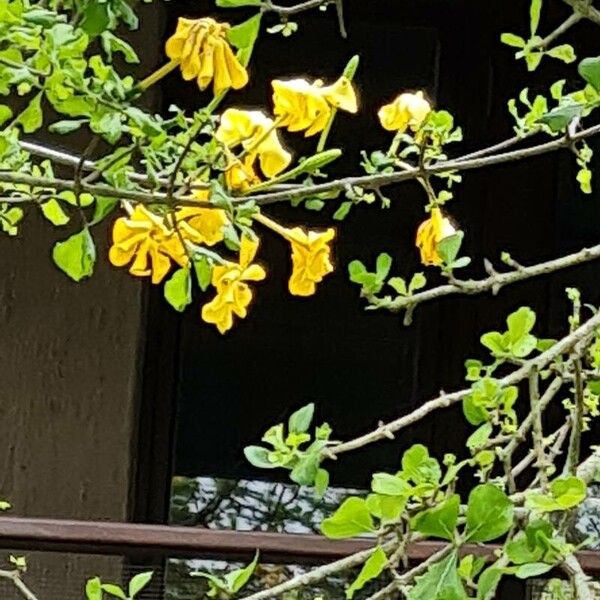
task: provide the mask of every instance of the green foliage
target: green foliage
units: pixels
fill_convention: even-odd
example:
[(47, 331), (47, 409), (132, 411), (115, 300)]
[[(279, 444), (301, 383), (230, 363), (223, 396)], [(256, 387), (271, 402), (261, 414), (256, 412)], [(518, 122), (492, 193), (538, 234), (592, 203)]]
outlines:
[(492, 484), (483, 484), (473, 488), (469, 496), (466, 515), (466, 539), (472, 542), (486, 542), (494, 540), (506, 534), (513, 524), (514, 507), (511, 501), (504, 492)]
[(454, 550), (438, 562), (431, 565), (425, 573), (416, 577), (414, 586), (409, 592), (407, 596), (408, 600), (467, 600), (467, 595), (461, 582), (457, 567), (458, 553)]
[(577, 477), (572, 476), (570, 477), (562, 477), (554, 480), (550, 485), (547, 493), (539, 492), (532, 492), (527, 495), (526, 505), (537, 512), (541, 513), (567, 510), (575, 507), (582, 503), (586, 496), (587, 488), (585, 482)]
[(192, 281), (190, 269), (184, 267), (175, 271), (171, 277), (166, 283), (164, 287), (164, 294), (165, 298), (174, 309), (181, 313), (192, 301)]
[(223, 577), (218, 577), (207, 572), (197, 571), (190, 574), (194, 576), (206, 578), (210, 588), (207, 594), (208, 597), (215, 598), (230, 598), (239, 592), (248, 582), (254, 573), (258, 564), (259, 553), (257, 552), (252, 562), (245, 567), (233, 571), (228, 573)]
[(81, 231), (71, 236), (65, 240), (56, 243), (53, 250), (52, 256), (56, 265), (72, 279), (77, 282), (92, 275), (96, 258), (96, 252), (93, 239), (88, 229), (86, 227)]
[(126, 591), (118, 585), (111, 583), (102, 583), (101, 579), (97, 577), (89, 579), (86, 584), (85, 592), (87, 600), (103, 600), (104, 597), (103, 592), (109, 596), (123, 600), (135, 600), (138, 596), (147, 586), (150, 582), (153, 576), (153, 572), (149, 571), (136, 574), (130, 580)]
[(379, 576), (383, 571), (387, 565), (388, 561), (385, 551), (378, 545), (375, 550), (370, 556), (364, 564), (356, 579), (353, 582), (346, 590), (346, 598), (349, 600), (353, 598), (355, 593), (364, 587), (365, 584)]
[(370, 533), (375, 531), (375, 525), (365, 499), (354, 497), (350, 497), (344, 501), (332, 516), (324, 519), (321, 525), (321, 530), (324, 535), (333, 539), (341, 539), (353, 537), (366, 533)]

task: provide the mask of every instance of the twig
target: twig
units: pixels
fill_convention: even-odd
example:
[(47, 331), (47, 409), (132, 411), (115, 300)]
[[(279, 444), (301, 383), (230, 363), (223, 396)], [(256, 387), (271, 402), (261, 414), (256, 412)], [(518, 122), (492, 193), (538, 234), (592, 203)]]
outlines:
[(0, 570), (0, 577), (11, 581), (23, 597), (27, 600), (38, 600), (37, 596), (30, 590), (22, 580), (20, 571), (16, 570), (10, 571), (4, 570)]
[[(325, 457), (334, 458), (341, 454), (384, 439), (389, 439), (391, 435), (402, 429), (419, 421), (432, 412), (455, 404), (471, 393), (471, 389), (467, 388), (450, 394), (442, 393), (436, 398), (428, 401), (412, 412), (386, 424), (378, 426), (375, 430), (349, 441), (327, 449), (324, 453)], [(499, 380), (499, 384), (503, 387), (517, 383), (523, 380), (534, 370), (541, 370), (561, 355), (569, 351), (592, 334), (600, 325), (600, 310), (585, 323), (538, 356), (525, 362), (520, 368)]]
[(589, 584), (589, 579), (583, 571), (575, 555), (572, 554), (567, 556), (561, 566), (561, 567), (568, 575), (574, 587), (576, 598), (578, 600), (594, 600), (595, 596), (591, 590)]
[(577, 359), (574, 364), (574, 370), (575, 374), (574, 383), (574, 404), (571, 416), (572, 426), (568, 452), (564, 472), (574, 474), (580, 459), (581, 447), (581, 437), (584, 426), (584, 391), (581, 360)]
[[(244, 597), (240, 600), (265, 600), (277, 597), (286, 592), (301, 587), (311, 585), (320, 581), (331, 575), (336, 574), (343, 570), (356, 566), (365, 562), (377, 548), (375, 547), (356, 553), (344, 558), (322, 566), (308, 572), (299, 575), (283, 583), (262, 591)], [(385, 552), (391, 550), (397, 542), (393, 540), (382, 546)]]
[(583, 17), (600, 26), (600, 11), (592, 6), (591, 0), (562, 0), (567, 4)]
[(261, 7), (262, 12), (273, 12), (284, 18), (323, 6), (331, 3), (335, 0), (308, 0), (289, 7), (276, 5), (271, 2), (271, 0), (265, 0)]
[(538, 44), (533, 47), (536, 48), (546, 48), (557, 38), (563, 34), (569, 29), (583, 19), (583, 15), (578, 12), (573, 12), (563, 23), (548, 35)]
[(539, 389), (539, 374), (537, 370), (533, 369), (529, 375), (529, 387), (530, 405), (532, 417), (532, 433), (533, 447), (536, 457), (536, 464), (542, 489), (546, 489), (548, 482), (548, 477), (546, 471), (547, 466), (546, 462), (545, 447), (542, 422), (542, 414)]
[(454, 283), (446, 284), (417, 293), (409, 297), (400, 297), (390, 302), (378, 305), (376, 299), (374, 306), (395, 312), (410, 308), (414, 309), (418, 305), (431, 300), (451, 295), (461, 294), (466, 295), (475, 295), (491, 291), (496, 293), (504, 286), (564, 269), (600, 258), (600, 244), (589, 248), (585, 248), (577, 252), (558, 258), (504, 273), (495, 273), (486, 278), (478, 280), (464, 280)]

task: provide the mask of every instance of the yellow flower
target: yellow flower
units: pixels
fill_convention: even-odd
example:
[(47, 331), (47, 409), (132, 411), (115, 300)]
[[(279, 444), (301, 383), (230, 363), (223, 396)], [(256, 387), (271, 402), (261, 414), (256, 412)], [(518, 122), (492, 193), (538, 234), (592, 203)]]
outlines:
[[(214, 245), (223, 240), (223, 229), (228, 222), (226, 214), (224, 210), (215, 208), (204, 208), (189, 206), (180, 208), (176, 211), (175, 216), (182, 237), (198, 244)], [(196, 196), (200, 196), (197, 192)]]
[(324, 276), (333, 271), (333, 266), (331, 260), (331, 249), (329, 244), (335, 236), (335, 230), (331, 228), (321, 232), (307, 231), (299, 227), (288, 229), (261, 213), (256, 213), (253, 218), (289, 241), (292, 249), (292, 262), (293, 270), (288, 285), (291, 294), (299, 296), (310, 296), (316, 292), (316, 283), (321, 282)]
[(291, 163), (291, 155), (282, 146), (276, 130), (274, 121), (260, 111), (252, 111), (230, 108), (223, 113), (220, 120), (220, 124), (215, 135), (216, 139), (230, 148), (240, 145), (251, 159), (251, 164), (257, 156), (262, 172), (269, 178), (274, 177), (286, 168)]
[(247, 314), (247, 309), (253, 297), (251, 289), (246, 282), (251, 281), (262, 281), (266, 276), (266, 272), (260, 265), (252, 263), (258, 248), (258, 240), (255, 241), (243, 236), (241, 242), (239, 258), (239, 263), (228, 262), (224, 265), (214, 266), (212, 276), (212, 284), (216, 289), (216, 297), (211, 301), (202, 307), (202, 318), (205, 322), (215, 324), (222, 335), (232, 327), (234, 314), (241, 318), (245, 318)]
[(165, 219), (161, 216), (152, 213), (143, 206), (138, 204), (129, 216), (119, 218), (115, 221), (112, 234), (113, 244), (109, 251), (109, 260), (114, 266), (121, 267), (131, 263), (129, 271), (133, 275), (142, 277), (151, 275), (153, 284), (159, 284), (171, 268), (171, 259), (181, 266), (185, 266), (188, 262), (188, 257), (177, 233), (165, 223)]
[(243, 161), (237, 160), (233, 160), (224, 172), (225, 184), (228, 190), (235, 192), (245, 192), (251, 187), (261, 182), (255, 172), (252, 164), (254, 160), (252, 156), (248, 155)]
[(316, 134), (324, 129), (331, 115), (332, 107), (353, 113), (357, 113), (357, 102), (356, 95), (351, 82), (347, 77), (343, 76), (330, 86), (324, 86), (320, 80), (310, 83), (303, 79), (295, 79), (286, 81), (276, 80), (272, 82), (273, 91), (274, 113), (278, 118), (278, 123), (292, 131), (300, 131), (305, 130), (306, 137)]
[(423, 92), (419, 91), (414, 94), (408, 93), (404, 93), (400, 95), (391, 103), (384, 106), (379, 110), (378, 115), (381, 124), (386, 130), (403, 132), (410, 127), (413, 131), (417, 131), (431, 111), (431, 107), (428, 101), (424, 98)]
[(247, 71), (240, 63), (234, 54), (227, 40), (226, 35), (231, 26), (226, 23), (220, 23), (209, 17), (196, 19), (179, 18), (176, 32), (167, 40), (165, 49), (167, 56), (173, 61), (179, 63), (183, 78), (187, 80), (196, 79), (200, 90), (205, 90), (212, 80), (214, 93), (216, 95), (229, 88), (239, 89), (245, 86), (248, 81)]
[(454, 234), (457, 231), (448, 218), (443, 216), (441, 209), (435, 207), (431, 209), (431, 217), (422, 223), (417, 230), (416, 239), (416, 244), (420, 251), (421, 257), (421, 262), (425, 265), (441, 265), (443, 261), (437, 250), (437, 246), (441, 240)]

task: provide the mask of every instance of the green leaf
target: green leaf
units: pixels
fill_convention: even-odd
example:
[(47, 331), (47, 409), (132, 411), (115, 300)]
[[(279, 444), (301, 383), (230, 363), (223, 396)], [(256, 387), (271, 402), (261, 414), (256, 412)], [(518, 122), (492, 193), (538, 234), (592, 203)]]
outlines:
[(322, 468), (319, 468), (316, 474), (314, 479), (315, 495), (318, 499), (323, 497), (329, 485), (329, 472)]
[(466, 530), (468, 542), (484, 542), (493, 540), (507, 533), (513, 522), (514, 507), (507, 495), (500, 489), (491, 484), (482, 484), (474, 488), (469, 495), (466, 517)]
[(428, 569), (424, 574), (416, 577), (414, 586), (407, 594), (407, 600), (466, 600), (467, 596), (462, 585), (457, 569), (457, 551), (453, 550), (447, 557), (432, 565)]
[(118, 598), (122, 600), (127, 600), (127, 597), (124, 591), (118, 586), (114, 584), (102, 584), (101, 588), (105, 592), (110, 595)]
[(514, 573), (515, 576), (520, 579), (526, 579), (534, 577), (538, 577), (552, 570), (554, 565), (539, 562), (535, 563), (524, 564), (518, 567)]
[(290, 179), (300, 174), (309, 173), (313, 173), (339, 158), (342, 154), (342, 151), (338, 149), (330, 149), (316, 154), (304, 160), (295, 168), (286, 173), (286, 179)]
[(216, 0), (216, 5), (223, 8), (233, 8), (245, 6), (262, 6), (262, 0)]
[(535, 312), (530, 307), (520, 307), (519, 309), (508, 316), (506, 321), (508, 327), (509, 337), (512, 342), (517, 341), (532, 330), (535, 324), (536, 318)]
[(492, 600), (495, 594), (495, 591), (503, 575), (502, 570), (492, 565), (481, 574), (477, 582), (477, 600)]
[(237, 593), (248, 581), (254, 572), (258, 563), (259, 553), (257, 551), (252, 562), (245, 567), (234, 571), (225, 575), (225, 581), (229, 591), (233, 594)]
[(265, 448), (258, 446), (248, 446), (244, 448), (244, 454), (247, 460), (254, 466), (258, 468), (262, 468), (271, 469), (276, 468), (280, 465), (269, 460), (270, 452)]
[(389, 286), (390, 286), (400, 295), (406, 296), (408, 292), (405, 280), (400, 277), (391, 277), (387, 282)]
[(467, 440), (466, 445), (472, 452), (477, 450), (481, 448), (488, 440), (492, 432), (492, 423), (486, 422), (477, 429), (471, 434)]
[(67, 214), (62, 209), (59, 202), (55, 199), (51, 199), (41, 205), (41, 209), (43, 214), (46, 219), (50, 221), (53, 225), (59, 226), (63, 225), (69, 222), (69, 218)]
[(600, 56), (596, 57), (591, 57), (583, 59), (578, 66), (578, 71), (582, 78), (600, 92)]
[(510, 33), (503, 33), (501, 36), (501, 42), (509, 46), (519, 48), (524, 48), (527, 42), (521, 37), (517, 35)]
[(424, 446), (420, 444), (415, 444), (404, 453), (402, 459), (402, 475), (407, 478), (418, 484), (423, 483), (435, 483), (440, 481), (441, 477), (441, 470), (438, 461), (434, 458), (430, 457), (428, 449)]
[(85, 589), (86, 595), (87, 600), (102, 600), (102, 593), (101, 580), (97, 577), (87, 580)]
[(238, 49), (245, 49), (253, 46), (260, 31), (261, 17), (261, 13), (259, 13), (240, 24), (233, 27), (228, 31), (227, 36), (229, 43)]
[(79, 129), (87, 120), (61, 120), (51, 124), (48, 128), (49, 131), (53, 133), (57, 133), (62, 135), (70, 133)]
[(543, 56), (543, 52), (530, 52), (525, 55), (525, 60), (527, 65), (528, 71), (532, 72), (536, 70), (539, 65), (541, 61)]
[(355, 283), (362, 283), (362, 276), (367, 273), (366, 268), (362, 262), (358, 260), (354, 260), (349, 263), (348, 268), (350, 280)]
[(373, 491), (379, 494), (393, 496), (404, 496), (410, 494), (411, 486), (406, 481), (397, 476), (382, 472), (380, 473), (373, 473), (371, 487)]
[(493, 332), (488, 332), (482, 335), (480, 339), (480, 343), (485, 347), (489, 349), (495, 356), (500, 356), (504, 354), (508, 351), (508, 347), (506, 345), (504, 336), (500, 332), (492, 331)]
[(397, 521), (405, 508), (408, 500), (408, 496), (393, 496), (374, 493), (368, 495), (366, 501), (368, 510), (371, 514), (379, 519), (384, 523)]
[(294, 467), (290, 475), (290, 479), (299, 485), (308, 486), (314, 485), (319, 468), (321, 457), (320, 452), (316, 451), (317, 452), (311, 452), (299, 459), (298, 463)]
[(450, 540), (454, 540), (454, 533), (458, 520), (460, 505), (460, 500), (459, 496), (455, 494), (434, 507), (417, 514), (412, 521), (412, 528), (418, 532), (426, 536)]
[(352, 207), (353, 203), (350, 201), (343, 201), (333, 215), (333, 219), (340, 221), (345, 219), (349, 213)]
[(32, 133), (39, 129), (43, 123), (43, 114), (41, 104), (42, 96), (43, 92), (39, 92), (30, 102), (24, 111), (18, 117), (17, 122), (22, 126), (24, 133)]
[(94, 242), (89, 230), (86, 228), (63, 241), (55, 243), (52, 254), (55, 264), (72, 279), (78, 282), (83, 279), (92, 275), (96, 258), (96, 252)]
[(130, 581), (128, 589), (130, 599), (133, 599), (141, 590), (145, 588), (152, 578), (153, 574), (154, 573), (151, 571), (136, 574)]
[(110, 18), (109, 14), (110, 6), (110, 2), (89, 2), (84, 4), (83, 17), (80, 27), (91, 37), (95, 37), (107, 29), (110, 23)]
[(530, 28), (531, 36), (534, 36), (536, 34), (539, 24), (541, 12), (542, 4), (542, 0), (532, 0), (530, 7)]
[(324, 519), (321, 525), (321, 530), (324, 535), (333, 539), (339, 539), (353, 537), (360, 534), (374, 532), (375, 528), (371, 515), (367, 507), (364, 499), (356, 497), (350, 497), (344, 501), (332, 516)]
[(164, 284), (164, 297), (175, 310), (181, 312), (192, 302), (191, 283), (191, 274), (189, 268), (180, 268), (174, 272), (170, 279)]
[(437, 251), (445, 264), (449, 266), (454, 262), (460, 250), (464, 236), (464, 232), (458, 230), (457, 232), (442, 239), (437, 245)]
[(288, 429), (290, 432), (301, 433), (305, 433), (309, 428), (313, 418), (315, 405), (311, 403), (293, 413), (290, 417), (288, 423)]
[(547, 55), (562, 61), (565, 63), (570, 64), (576, 60), (576, 55), (573, 47), (569, 44), (563, 44), (546, 51)]
[(392, 258), (386, 253), (382, 253), (377, 257), (376, 264), (376, 273), (379, 279), (385, 279), (389, 273), (392, 265)]
[(545, 124), (554, 132), (564, 131), (574, 118), (581, 116), (584, 106), (577, 104), (569, 104), (554, 109), (547, 113), (539, 119), (540, 122)]
[(100, 222), (107, 216), (117, 207), (119, 203), (118, 199), (100, 196), (95, 197), (96, 202), (94, 212), (90, 225), (94, 225)]
[(136, 64), (140, 62), (139, 58), (131, 45), (124, 40), (116, 36), (109, 31), (106, 31), (101, 34), (102, 47), (111, 60), (113, 53), (121, 53), (126, 63), (131, 64)]
[(409, 295), (425, 287), (427, 282), (425, 275), (421, 272), (416, 272), (413, 276), (410, 282), (409, 287)]
[(0, 125), (2, 125), (12, 117), (13, 113), (13, 112), (10, 107), (9, 107), (5, 105), (0, 105)]
[(363, 588), (365, 584), (379, 576), (386, 567), (388, 560), (384, 550), (378, 545), (374, 552), (369, 557), (363, 566), (357, 577), (351, 585), (346, 589), (346, 598), (349, 600), (353, 598), (355, 592)]

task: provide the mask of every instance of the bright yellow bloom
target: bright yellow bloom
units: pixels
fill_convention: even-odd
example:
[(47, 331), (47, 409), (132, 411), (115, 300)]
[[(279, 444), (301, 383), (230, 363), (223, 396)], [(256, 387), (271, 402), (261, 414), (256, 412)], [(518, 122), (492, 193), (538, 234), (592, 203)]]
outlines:
[(202, 318), (205, 322), (215, 324), (222, 335), (232, 327), (234, 314), (241, 318), (245, 318), (247, 314), (247, 309), (253, 297), (251, 289), (246, 282), (251, 281), (262, 281), (266, 276), (266, 272), (260, 265), (252, 263), (258, 248), (258, 240), (255, 241), (243, 236), (241, 242), (239, 258), (239, 263), (228, 262), (224, 265), (214, 266), (212, 276), (212, 284), (216, 289), (216, 297), (211, 301), (202, 307)]
[(251, 164), (257, 156), (262, 172), (269, 178), (274, 177), (286, 168), (291, 163), (291, 155), (282, 146), (276, 130), (274, 121), (260, 111), (252, 111), (230, 108), (223, 113), (220, 120), (220, 124), (215, 135), (216, 139), (230, 148), (241, 145), (247, 155), (251, 157)]
[(180, 208), (176, 211), (175, 216), (180, 233), (184, 239), (188, 239), (194, 243), (212, 246), (223, 240), (224, 237), (223, 230), (228, 221), (225, 211), (217, 208), (204, 208), (189, 206)]
[(300, 131), (305, 130), (306, 137), (316, 134), (324, 129), (331, 115), (332, 107), (353, 113), (357, 112), (357, 98), (351, 81), (343, 75), (333, 84), (325, 87), (320, 80), (310, 83), (303, 79), (295, 79), (286, 81), (276, 80), (272, 82), (273, 91), (274, 113), (278, 118), (278, 123), (292, 131)]
[(179, 63), (183, 78), (187, 80), (196, 79), (200, 90), (205, 90), (212, 80), (214, 93), (216, 95), (229, 88), (240, 89), (248, 83), (248, 75), (246, 70), (240, 63), (234, 54), (227, 40), (227, 32), (231, 26), (226, 23), (220, 23), (211, 18), (206, 17), (198, 19), (179, 18), (176, 31), (166, 43), (165, 52), (171, 60)]
[(262, 213), (256, 213), (253, 218), (289, 241), (292, 249), (292, 262), (293, 270), (288, 285), (291, 294), (299, 296), (309, 296), (315, 293), (317, 283), (321, 282), (324, 276), (333, 271), (333, 266), (331, 260), (331, 250), (329, 243), (335, 238), (335, 230), (331, 228), (321, 232), (307, 231), (299, 227), (291, 229), (285, 228)]
[(421, 257), (421, 262), (425, 265), (441, 265), (443, 261), (437, 250), (437, 246), (441, 240), (454, 234), (456, 230), (447, 217), (444, 217), (440, 208), (436, 207), (431, 209), (431, 217), (422, 223), (417, 230), (416, 239), (416, 244), (420, 251)]
[(408, 93), (404, 93), (400, 95), (391, 103), (384, 106), (379, 110), (378, 114), (381, 124), (386, 130), (403, 132), (409, 127), (414, 131), (418, 130), (426, 118), (431, 111), (431, 107), (428, 101), (424, 98), (423, 92), (419, 91), (414, 94)]
[(161, 282), (170, 269), (172, 260), (181, 266), (185, 266), (189, 261), (182, 243), (175, 230), (168, 226), (164, 217), (155, 214), (146, 209), (143, 205), (138, 204), (129, 216), (119, 218), (115, 221), (112, 234), (113, 244), (109, 251), (109, 260), (114, 266), (121, 267), (131, 263), (129, 271), (132, 275), (144, 277), (152, 275), (152, 283), (157, 284)]
[(254, 160), (252, 156), (248, 155), (243, 161), (235, 160), (228, 166), (224, 173), (225, 184), (228, 190), (235, 192), (245, 192), (251, 187), (261, 182), (255, 172), (252, 164)]

